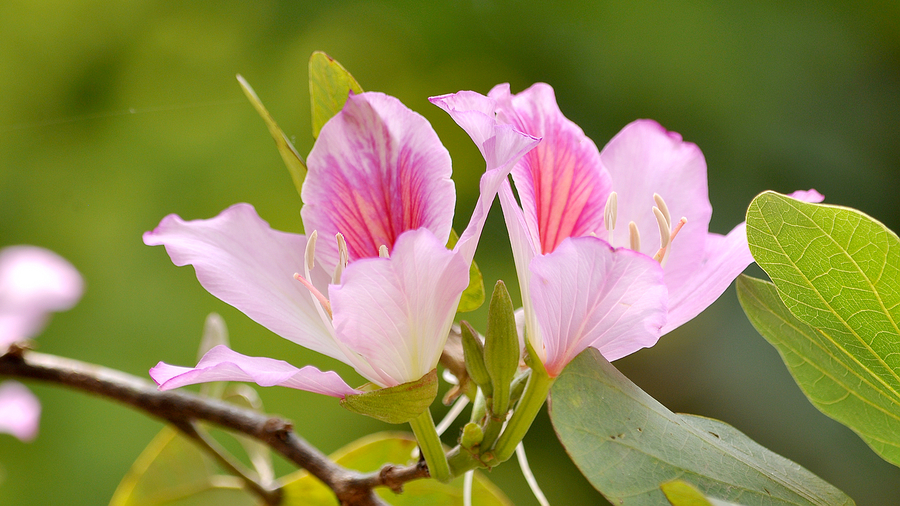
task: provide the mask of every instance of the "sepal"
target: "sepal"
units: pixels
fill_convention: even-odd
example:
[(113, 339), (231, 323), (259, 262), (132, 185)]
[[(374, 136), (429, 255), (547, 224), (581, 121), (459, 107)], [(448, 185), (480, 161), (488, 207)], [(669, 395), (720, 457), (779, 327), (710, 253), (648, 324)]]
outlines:
[[(378, 389), (358, 394), (348, 395), (340, 400), (341, 406), (353, 412), (371, 417), (388, 423), (397, 424), (406, 423), (420, 415), (431, 405), (437, 394), (438, 387), (437, 370), (434, 369), (418, 380), (391, 387)], [(359, 390), (366, 390), (368, 386), (363, 386)]]
[(518, 368), (520, 352), (515, 316), (515, 311), (507, 289), (502, 280), (497, 281), (490, 303), (484, 353), (485, 365), (490, 375), (493, 387), (493, 400), (491, 412), (496, 415), (504, 418), (509, 406), (510, 385)]

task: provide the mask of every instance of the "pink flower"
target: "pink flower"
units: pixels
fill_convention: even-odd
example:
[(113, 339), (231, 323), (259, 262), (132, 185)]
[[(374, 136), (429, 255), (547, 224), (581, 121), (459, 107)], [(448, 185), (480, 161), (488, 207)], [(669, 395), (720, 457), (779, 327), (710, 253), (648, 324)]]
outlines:
[[(273, 231), (248, 204), (233, 205), (214, 219), (186, 222), (174, 214), (164, 218), (157, 228), (143, 236), (147, 245), (163, 245), (176, 265), (193, 264), (200, 282), (208, 291), (282, 337), (349, 364), (366, 379), (384, 388), (417, 380), (436, 367), (462, 292), (468, 284), (468, 270), (488, 211), (499, 186), (518, 158), (538, 141), (502, 125), (492, 126), (486, 154), (488, 169), (481, 181), (481, 194), (472, 217), (454, 249), (446, 250), (456, 200), (449, 155), (428, 122), (392, 97), (378, 93), (351, 95), (342, 111), (325, 125), (308, 159), (309, 171), (301, 193), (306, 206), (300, 211), (309, 236)], [(323, 372), (309, 365), (300, 370), (282, 361), (244, 356), (219, 346), (205, 355), (196, 368), (180, 368), (161, 363), (149, 372), (162, 390), (205, 381), (253, 381), (264, 386), (281, 385), (338, 397), (359, 393), (332, 372)]]
[(477, 102), (482, 109), (496, 114), (496, 121), (543, 139), (539, 146), (521, 159), (512, 171), (521, 206), (517, 202), (508, 183), (500, 189), (500, 198), (508, 228), (521, 287), (527, 340), (553, 377), (587, 346), (598, 348), (608, 360), (615, 360), (656, 343), (660, 336), (691, 319), (713, 302), (752, 260), (742, 223), (726, 236), (707, 232), (712, 209), (707, 196), (706, 165), (700, 149), (651, 120), (639, 120), (627, 125), (600, 153), (593, 142), (559, 110), (551, 86), (539, 83), (514, 96), (507, 85), (496, 86), (486, 97), (468, 91), (435, 99), (451, 113), (454, 101)]
[[(80, 299), (83, 289), (83, 280), (75, 268), (67, 261), (49, 250), (32, 246), (10, 246), (0, 250), (0, 354), (4, 353), (10, 344), (36, 336), (45, 327), (50, 312), (69, 310)], [(37, 435), (40, 412), (40, 405), (36, 397), (23, 385), (13, 380), (0, 384), (0, 431), (11, 434), (24, 441), (29, 441)]]

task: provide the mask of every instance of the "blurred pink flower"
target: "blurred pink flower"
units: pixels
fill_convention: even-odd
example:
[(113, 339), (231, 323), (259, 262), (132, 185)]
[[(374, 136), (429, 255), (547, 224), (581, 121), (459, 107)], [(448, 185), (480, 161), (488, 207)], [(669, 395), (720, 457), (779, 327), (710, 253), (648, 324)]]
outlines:
[[(33, 246), (10, 246), (0, 250), (0, 354), (4, 353), (12, 343), (33, 337), (43, 329), (51, 312), (68, 310), (80, 299), (83, 289), (83, 280), (75, 268), (67, 261), (51, 251)], [(24, 441), (29, 441), (37, 435), (40, 412), (40, 405), (36, 397), (23, 385), (13, 380), (0, 384), (0, 432), (9, 433)]]
[[(193, 264), (200, 282), (208, 291), (282, 337), (348, 364), (369, 381), (385, 388), (417, 380), (436, 367), (462, 292), (468, 284), (468, 271), (490, 204), (515, 161), (538, 141), (507, 126), (489, 125), (489, 145), (483, 149), (488, 168), (481, 181), (481, 194), (470, 221), (453, 250), (447, 249), (455, 202), (450, 157), (427, 120), (392, 97), (378, 93), (351, 95), (343, 109), (324, 126), (308, 158), (309, 170), (302, 191), (304, 206), (301, 213), (308, 236), (274, 231), (246, 204), (233, 205), (216, 218), (186, 222), (174, 214), (164, 218), (157, 228), (143, 236), (147, 245), (163, 245), (176, 265)], [(309, 365), (300, 370), (280, 360), (242, 355), (219, 346), (206, 354), (195, 369), (159, 364), (149, 372), (162, 390), (205, 381), (253, 381), (264, 386), (281, 385), (338, 397), (358, 393), (333, 372), (323, 372)]]

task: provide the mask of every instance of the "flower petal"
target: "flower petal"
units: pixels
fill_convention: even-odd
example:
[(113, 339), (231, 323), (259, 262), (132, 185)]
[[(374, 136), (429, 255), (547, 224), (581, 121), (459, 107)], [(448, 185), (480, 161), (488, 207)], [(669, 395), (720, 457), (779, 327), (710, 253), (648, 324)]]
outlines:
[[(714, 302), (743, 270), (754, 261), (748, 246), (745, 223), (741, 223), (725, 236), (711, 233), (707, 235), (704, 253), (689, 278), (678, 286), (669, 286), (669, 311), (668, 320), (663, 329), (663, 335), (692, 319)], [(825, 197), (815, 190), (811, 189), (804, 191), (797, 191), (789, 195), (793, 198), (807, 202), (821, 202)]]
[(342, 398), (347, 395), (363, 393), (350, 387), (333, 371), (324, 372), (312, 366), (306, 366), (299, 369), (284, 361), (261, 357), (250, 357), (236, 352), (220, 344), (207, 352), (195, 368), (177, 367), (161, 362), (150, 370), (150, 375), (159, 386), (159, 390), (168, 390), (192, 384), (221, 381), (232, 381), (253, 382), (263, 387), (282, 386)]
[(11, 434), (24, 442), (31, 441), (37, 436), (41, 409), (40, 403), (34, 394), (26, 387), (20, 383), (10, 380), (0, 384), (0, 432)]
[(638, 120), (627, 125), (604, 147), (600, 155), (603, 164), (612, 176), (612, 189), (618, 193), (618, 222), (612, 243), (617, 246), (628, 246), (628, 221), (634, 221), (643, 234), (641, 252), (653, 256), (660, 246), (657, 236), (658, 224), (652, 212), (654, 193), (658, 193), (666, 203), (673, 221), (685, 216), (688, 220), (671, 246), (666, 265), (666, 282), (670, 289), (687, 282), (699, 258), (703, 257), (712, 209), (708, 198), (706, 162), (701, 151), (695, 144), (684, 142), (679, 134), (667, 131), (653, 120)]
[(666, 304), (667, 294), (662, 269), (657, 262), (646, 256), (624, 248), (614, 249), (603, 240), (593, 237), (565, 239), (553, 253), (533, 258), (531, 263), (532, 277), (531, 292), (537, 318), (541, 326), (547, 358), (544, 363), (551, 376), (555, 376), (579, 353), (589, 346), (595, 347), (609, 360), (614, 360), (656, 343), (660, 335), (660, 328), (666, 323)]
[(426, 119), (408, 108), (395, 98), (379, 93), (371, 92), (350, 96), (341, 111), (324, 126), (308, 158), (308, 173), (302, 192), (304, 206), (301, 212), (307, 233), (317, 230), (322, 240), (316, 254), (330, 272), (338, 262), (338, 252), (334, 237), (340, 231), (347, 241), (350, 260), (378, 256), (378, 248), (384, 244), (390, 251), (398, 237), (405, 231), (425, 227), (445, 242), (449, 236), (455, 205), (455, 190), (451, 177), (451, 162), (449, 154)]
[(0, 351), (15, 341), (32, 337), (41, 331), (46, 322), (48, 313), (69, 310), (80, 298), (83, 291), (83, 281), (77, 270), (67, 261), (52, 251), (33, 246), (10, 246), (0, 250)]
[(470, 136), (486, 161), (486, 172), (480, 180), (480, 196), (466, 229), (461, 234), (455, 250), (460, 252), (469, 264), (474, 257), (474, 253), (489, 210), (502, 182), (506, 180), (513, 167), (522, 157), (539, 143), (540, 139), (519, 131), (509, 125), (498, 124), (495, 114), (496, 104), (494, 100), (471, 91), (462, 91), (455, 94), (433, 97), (428, 100), (447, 112)]
[[(257, 215), (254, 208), (248, 204), (238, 204), (228, 208), (215, 218), (204, 220), (185, 221), (176, 215), (170, 215), (163, 219), (157, 228), (144, 234), (143, 238), (146, 245), (164, 245), (172, 261), (178, 266), (193, 265), (201, 285), (213, 295), (238, 309), (273, 332), (304, 347), (346, 362), (346, 358), (334, 342), (329, 328), (320, 316), (308, 290), (293, 278), (293, 274), (304, 270), (304, 254), (307, 240), (305, 236), (275, 231)], [(319, 266), (312, 271), (313, 284), (323, 290), (331, 278)]]
[[(435, 367), (443, 349), (461, 294), (468, 284), (468, 265), (459, 253), (447, 250), (443, 242), (426, 229), (405, 232), (399, 237), (390, 258), (363, 259), (350, 264), (344, 272), (342, 284), (328, 287), (334, 315), (335, 332), (342, 343), (366, 359), (380, 377), (369, 379), (384, 387), (388, 387), (417, 380)], [(364, 371), (354, 365), (365, 376)]]
[(498, 85), (488, 95), (498, 101), (501, 113), (500, 120), (509, 122), (522, 131), (543, 139), (541, 143), (522, 158), (513, 170), (513, 175), (529, 228), (540, 237), (541, 253), (553, 251), (562, 240), (568, 237), (577, 237), (597, 232), (603, 228), (603, 213), (611, 185), (610, 175), (602, 168), (598, 148), (576, 124), (566, 118), (558, 107), (552, 87), (543, 83), (538, 83), (518, 94), (510, 95), (508, 85)]

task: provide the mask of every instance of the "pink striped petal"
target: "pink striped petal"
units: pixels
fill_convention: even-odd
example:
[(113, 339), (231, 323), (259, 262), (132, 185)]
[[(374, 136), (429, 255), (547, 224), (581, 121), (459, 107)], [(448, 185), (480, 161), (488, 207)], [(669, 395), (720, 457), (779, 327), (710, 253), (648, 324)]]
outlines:
[(67, 261), (52, 251), (33, 246), (10, 246), (0, 250), (0, 351), (13, 342), (32, 337), (40, 332), (46, 324), (48, 313), (69, 310), (80, 298), (83, 291), (83, 281), (77, 270)]
[[(143, 238), (146, 245), (164, 245), (172, 261), (178, 266), (193, 265), (201, 285), (213, 295), (238, 309), (273, 332), (302, 346), (346, 362), (345, 357), (333, 340), (330, 329), (320, 316), (308, 289), (293, 278), (294, 273), (303, 272), (306, 236), (275, 231), (257, 215), (254, 208), (248, 204), (238, 204), (228, 208), (215, 218), (204, 220), (185, 221), (176, 215), (170, 215), (163, 219), (157, 228), (144, 234)], [(312, 273), (313, 283), (324, 291), (331, 278), (318, 266)]]
[(539, 235), (542, 253), (552, 252), (562, 240), (568, 237), (577, 237), (601, 231), (603, 224), (603, 213), (611, 184), (609, 175), (603, 170), (598, 149), (576, 124), (565, 118), (557, 105), (553, 89), (547, 84), (539, 83), (516, 95), (510, 94), (508, 85), (498, 85), (488, 96), (497, 100), (501, 111), (501, 121), (505, 118), (519, 130), (541, 138), (541, 143), (521, 159), (512, 172), (528, 226)]
[(342, 285), (332, 285), (329, 289), (337, 338), (350, 349), (362, 356), (382, 377), (371, 379), (382, 386), (389, 387), (419, 379), (435, 367), (443, 349), (461, 294), (468, 284), (468, 263), (464, 261), (461, 254), (446, 249), (445, 242), (437, 238), (427, 229), (406, 232), (399, 237), (390, 258), (363, 259), (350, 264), (344, 272)]
[(188, 368), (169, 365), (162, 362), (150, 370), (150, 375), (159, 386), (159, 390), (168, 390), (194, 384), (221, 381), (231, 381), (252, 382), (264, 387), (282, 386), (340, 398), (362, 392), (350, 387), (333, 371), (324, 372), (312, 366), (306, 366), (299, 369), (284, 361), (261, 357), (249, 357), (236, 352), (222, 345), (213, 348), (203, 356), (195, 368)]
[(666, 265), (666, 283), (671, 288), (686, 283), (699, 259), (703, 257), (712, 209), (708, 198), (706, 162), (701, 151), (695, 144), (684, 142), (679, 134), (667, 131), (653, 120), (639, 120), (629, 124), (610, 141), (601, 152), (601, 160), (613, 179), (613, 190), (618, 193), (618, 222), (612, 242), (615, 246), (628, 246), (628, 222), (635, 221), (641, 234), (641, 252), (651, 256), (660, 248), (657, 222), (652, 211), (654, 193), (661, 195), (669, 208), (673, 222), (685, 216), (688, 220), (671, 247)]
[(11, 434), (24, 442), (31, 441), (37, 436), (41, 409), (40, 403), (36, 397), (27, 387), (15, 381), (7, 381), (0, 384), (0, 432)]
[(317, 256), (330, 272), (338, 262), (338, 253), (334, 235), (339, 232), (343, 234), (348, 245), (350, 260), (378, 256), (378, 248), (384, 244), (390, 251), (398, 237), (405, 231), (425, 227), (445, 242), (449, 236), (455, 206), (455, 190), (451, 177), (451, 162), (449, 154), (426, 119), (408, 108), (395, 98), (379, 93), (370, 93), (350, 96), (343, 109), (324, 126), (308, 158), (308, 173), (302, 192), (304, 206), (301, 212), (307, 233), (317, 230), (321, 239), (317, 247)]
[(531, 293), (537, 318), (542, 330), (546, 355), (545, 365), (551, 376), (555, 376), (579, 353), (589, 346), (597, 348), (608, 360), (612, 361), (656, 343), (661, 334), (660, 329), (665, 324), (667, 291), (663, 279), (662, 269), (657, 262), (648, 257), (624, 248), (614, 249), (600, 239), (593, 237), (583, 237), (564, 240), (553, 253), (535, 257), (530, 264), (532, 272)]

